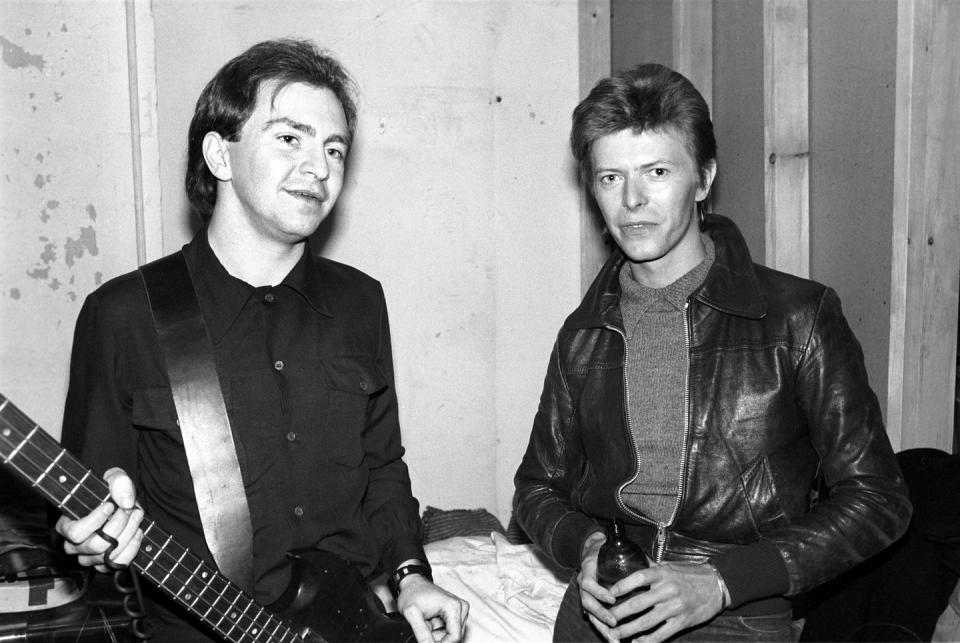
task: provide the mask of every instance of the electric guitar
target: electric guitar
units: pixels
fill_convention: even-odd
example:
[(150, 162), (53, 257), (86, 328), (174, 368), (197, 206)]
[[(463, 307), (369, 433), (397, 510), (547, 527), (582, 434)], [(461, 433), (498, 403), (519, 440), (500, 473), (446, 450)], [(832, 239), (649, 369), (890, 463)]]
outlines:
[[(305, 641), (311, 643), (334, 642), (415, 642), (412, 628), (397, 614), (384, 614), (379, 600), (352, 565), (335, 555), (313, 549), (289, 553), (292, 572), (290, 585), (279, 599), (267, 608), (259, 606), (253, 599), (210, 564), (195, 555), (146, 515), (141, 524), (144, 535), (140, 549), (131, 566), (226, 641), (238, 643)], [(0, 393), (0, 455), (4, 463), (63, 513), (75, 519), (83, 516), (102, 503), (110, 500), (109, 486)]]

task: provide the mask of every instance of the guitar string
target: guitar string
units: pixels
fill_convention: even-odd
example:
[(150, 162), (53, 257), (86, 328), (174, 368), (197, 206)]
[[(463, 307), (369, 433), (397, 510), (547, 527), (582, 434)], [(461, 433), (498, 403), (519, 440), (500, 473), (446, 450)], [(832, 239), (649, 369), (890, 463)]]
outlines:
[[(245, 609), (233, 622), (241, 627), (245, 619), (252, 624), (256, 624), (259, 617), (266, 617), (269, 626), (278, 622), (268, 636), (274, 636), (281, 629), (286, 630), (283, 640), (291, 633), (296, 641), (298, 635), (286, 622), (257, 604), (244, 592), (233, 586), (232, 582), (191, 552), (174, 541), (185, 552), (179, 561), (166, 548), (173, 537), (165, 533), (151, 518), (145, 518), (144, 541), (160, 550), (148, 565), (135, 561), (143, 574), (160, 587), (171, 593), (174, 599), (194, 611), (225, 636), (230, 636), (235, 628), (225, 629), (220, 623), (231, 614), (238, 599), (244, 598), (248, 604), (256, 607), (258, 614), (250, 616)], [(11, 455), (4, 458), (5, 462), (29, 479), (33, 486), (39, 486), (43, 477), (52, 480), (64, 491), (73, 489), (67, 493), (77, 505), (88, 512), (96, 508), (74, 493), (79, 489), (97, 498), (92, 489), (84, 489), (80, 486), (90, 470), (83, 466), (38, 426), (34, 424), (8, 399), (2, 398), (0, 409), (13, 411), (23, 416), (17, 419), (31, 427), (29, 432), (18, 429), (8, 417), (0, 416), (13, 435), (20, 434), (24, 438), (17, 444), (3, 432), (4, 441), (12, 446)], [(161, 555), (169, 556), (174, 565), (173, 571), (166, 577), (179, 582), (182, 588), (187, 588), (192, 579), (201, 584), (205, 584), (207, 589), (213, 589), (213, 582), (219, 579), (226, 585), (217, 598), (210, 601), (203, 596), (204, 591), (195, 593), (196, 599), (192, 603), (162, 584), (167, 581), (150, 572), (148, 567), (155, 563), (162, 567)], [(27, 447), (34, 449), (47, 459), (52, 457), (32, 441), (30, 433), (47, 440), (58, 454), (47, 470), (26, 452)], [(66, 455), (68, 464), (76, 464), (84, 473), (79, 477), (62, 465), (58, 467), (64, 480), (49, 477), (50, 470), (57, 465), (60, 457)], [(186, 572), (187, 578), (179, 578), (176, 573), (177, 567), (181, 567), (183, 558), (188, 557), (196, 564), (193, 572)], [(14, 461), (14, 456), (27, 460), (41, 475), (35, 479), (23, 468)], [(225, 610), (217, 606), (218, 601), (229, 598), (225, 592), (231, 588), (236, 594), (230, 603), (231, 607)], [(261, 625), (256, 633), (241, 631), (240, 643), (244, 634), (255, 636), (254, 641), (258, 641), (261, 634), (266, 634), (268, 628)], [(147, 532), (155, 527), (167, 539), (163, 544)], [(205, 567), (211, 575), (210, 581), (202, 581), (195, 573)], [(107, 485), (95, 475), (90, 477), (102, 486), (105, 493), (109, 492)], [(216, 622), (210, 621), (208, 615), (211, 611), (222, 618)], [(203, 614), (195, 607), (198, 603), (209, 609)], [(74, 519), (80, 517), (78, 513), (72, 511)], [(74, 483), (73, 487), (67, 487), (67, 482)], [(148, 552), (143, 552), (144, 558), (149, 556)], [(60, 504), (65, 509), (70, 509), (64, 504)]]

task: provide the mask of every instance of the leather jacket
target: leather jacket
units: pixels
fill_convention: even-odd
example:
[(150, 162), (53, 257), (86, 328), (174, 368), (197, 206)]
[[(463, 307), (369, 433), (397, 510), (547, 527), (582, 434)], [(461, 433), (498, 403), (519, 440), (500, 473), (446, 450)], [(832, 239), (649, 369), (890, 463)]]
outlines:
[[(727, 218), (708, 214), (700, 228), (715, 241), (716, 259), (703, 284), (689, 297), (685, 312), (689, 360), (684, 454), (676, 508), (669, 522), (658, 524), (624, 504), (620, 490), (636, 476), (637, 458), (626, 410), (625, 337), (619, 304), (619, 271), (626, 258), (619, 251), (606, 262), (578, 308), (564, 322), (553, 349), (528, 448), (516, 475), (515, 514), (527, 534), (562, 565), (579, 568), (582, 542), (605, 519), (620, 517), (654, 560), (713, 561), (728, 582), (734, 606), (771, 594), (749, 563), (765, 548), (778, 554), (790, 583), (786, 596), (809, 590), (888, 546), (905, 532), (913, 507), (882, 421), (878, 400), (868, 384), (861, 349), (845, 319), (836, 292), (823, 285), (754, 264), (736, 226)], [(830, 491), (813, 504), (810, 493), (819, 474)]]

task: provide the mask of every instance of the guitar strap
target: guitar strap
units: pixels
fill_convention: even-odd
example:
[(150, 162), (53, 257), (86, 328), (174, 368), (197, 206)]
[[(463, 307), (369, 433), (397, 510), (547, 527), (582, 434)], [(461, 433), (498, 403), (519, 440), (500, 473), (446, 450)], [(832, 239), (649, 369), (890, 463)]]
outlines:
[(140, 267), (140, 273), (146, 288), (168, 375), (194, 488), (206, 542), (221, 572), (250, 594), (253, 586), (252, 557), (252, 525), (229, 420), (215, 364), (212, 345), (183, 252), (178, 252)]

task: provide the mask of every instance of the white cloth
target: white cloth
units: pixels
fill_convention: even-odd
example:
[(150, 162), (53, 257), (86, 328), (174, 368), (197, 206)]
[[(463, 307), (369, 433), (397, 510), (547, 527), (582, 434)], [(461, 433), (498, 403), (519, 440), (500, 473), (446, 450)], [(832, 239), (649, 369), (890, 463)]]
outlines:
[(464, 643), (550, 643), (553, 627), (570, 572), (565, 573), (554, 567), (534, 545), (513, 545), (500, 533), (492, 532), (489, 537), (455, 537), (427, 544), (425, 550), (433, 571), (434, 583), (469, 602), (470, 606)]
[(931, 641), (934, 643), (955, 643), (960, 642), (960, 582), (959, 580), (948, 600), (948, 604), (938, 620)]

